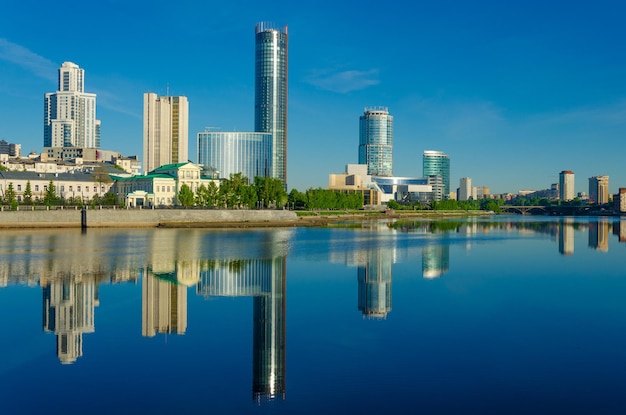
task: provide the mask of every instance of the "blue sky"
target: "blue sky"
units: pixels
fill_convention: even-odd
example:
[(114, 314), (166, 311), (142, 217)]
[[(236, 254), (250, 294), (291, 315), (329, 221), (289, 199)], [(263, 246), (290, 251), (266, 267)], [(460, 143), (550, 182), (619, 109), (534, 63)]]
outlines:
[(610, 175), (610, 192), (626, 186), (626, 27), (623, 21), (626, 5), (623, 1), (444, 1), (432, 2), (380, 1), (251, 2), (102, 0), (94, 2), (68, 0), (63, 5), (40, 1), (13, 2), (0, 16), (0, 139), (22, 144), (24, 152), (43, 150), (43, 94), (57, 90), (57, 69), (63, 61), (72, 61), (85, 69), (85, 90), (97, 94), (97, 116), (102, 122), (102, 147), (142, 157), (142, 94), (149, 91), (164, 95), (168, 84), (170, 94), (187, 96), (190, 104), (189, 157), (196, 162), (196, 134), (209, 126), (226, 131), (252, 131), (254, 120), (254, 24), (263, 20), (289, 25), (289, 119), (288, 172), (289, 188), (326, 187), (330, 172), (343, 172), (346, 164), (358, 162), (358, 120), (365, 106), (386, 106), (394, 117), (394, 175), (421, 176), (423, 150), (442, 150), (451, 156), (451, 187), (456, 188), (461, 177), (471, 177), (474, 185), (490, 187), (493, 193), (546, 188), (558, 180), (559, 170), (572, 170), (576, 175), (576, 190), (588, 192), (588, 178), (595, 175)]

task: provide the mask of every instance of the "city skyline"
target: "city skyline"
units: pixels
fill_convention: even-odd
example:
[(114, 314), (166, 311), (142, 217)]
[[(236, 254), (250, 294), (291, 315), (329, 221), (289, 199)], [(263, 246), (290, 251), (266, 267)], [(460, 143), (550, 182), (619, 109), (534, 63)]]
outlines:
[[(0, 139), (22, 144), (23, 153), (42, 150), (41, 96), (56, 87), (56, 71), (63, 61), (75, 62), (89, 74), (86, 89), (98, 95), (98, 118), (102, 121), (101, 148), (118, 150), (127, 155), (142, 154), (142, 94), (148, 91), (189, 97), (191, 135), (215, 125), (223, 131), (254, 131), (254, 24), (267, 18), (290, 27), (289, 138), (288, 188), (324, 187), (329, 173), (357, 160), (353, 147), (358, 139), (358, 123), (353, 116), (367, 106), (386, 106), (394, 116), (394, 175), (420, 176), (422, 151), (436, 147), (454, 159), (450, 181), (455, 184), (463, 176), (490, 187), (493, 193), (516, 192), (522, 189), (542, 190), (557, 182), (559, 170), (572, 169), (581, 178), (609, 175), (612, 195), (626, 184), (626, 174), (620, 167), (626, 129), (626, 86), (622, 81), (625, 58), (617, 52), (626, 38), (618, 17), (626, 6), (610, 1), (595, 3), (593, 8), (561, 3), (543, 4), (501, 4), (496, 2), (411, 5), (408, 14), (392, 7), (369, 14), (370, 2), (357, 9), (344, 7), (323, 2), (314, 8), (288, 6), (281, 2), (270, 5), (248, 5), (242, 2), (227, 6), (210, 3), (196, 5), (183, 4), (173, 10), (153, 4), (147, 14), (145, 3), (121, 4), (113, 0), (96, 12), (88, 7), (45, 11), (17, 3), (0, 21), (0, 75), (11, 82), (0, 83), (0, 94), (4, 99)], [(115, 34), (93, 31), (60, 41), (42, 33), (52, 19), (87, 19), (95, 26), (116, 23)], [(173, 22), (174, 28), (161, 34), (150, 30), (158, 19)], [(600, 157), (590, 158), (589, 146), (611, 149)], [(577, 180), (575, 192), (587, 192), (586, 180)], [(169, 59), (154, 60), (167, 47)], [(195, 144), (190, 142), (189, 155), (196, 154)]]

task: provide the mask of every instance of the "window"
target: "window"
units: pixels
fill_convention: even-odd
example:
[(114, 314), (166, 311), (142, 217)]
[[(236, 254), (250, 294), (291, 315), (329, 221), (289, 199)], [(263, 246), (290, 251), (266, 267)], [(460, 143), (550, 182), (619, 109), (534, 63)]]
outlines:
[(21, 186), (19, 183), (17, 186), (17, 190), (20, 191), (21, 191)]
[(73, 191), (73, 186), (70, 185), (69, 187), (69, 191)]
[(81, 190), (81, 186), (77, 186), (77, 191), (80, 192)]
[(35, 191), (39, 191), (39, 185), (35, 185)]
[(63, 184), (61, 187), (61, 192), (64, 192), (65, 191), (65, 187)]

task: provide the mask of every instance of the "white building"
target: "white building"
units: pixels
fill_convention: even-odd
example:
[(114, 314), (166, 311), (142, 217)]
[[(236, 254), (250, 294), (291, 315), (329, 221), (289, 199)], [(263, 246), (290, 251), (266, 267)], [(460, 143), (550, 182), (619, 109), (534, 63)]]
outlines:
[(188, 162), (188, 99), (183, 96), (169, 96), (159, 97), (154, 93), (144, 93), (143, 159), (145, 172), (149, 172), (164, 165), (171, 164)]
[(102, 197), (109, 191), (112, 185), (111, 180), (106, 178), (106, 173), (100, 174), (94, 174), (90, 171), (76, 171), (61, 173), (39, 173), (23, 171), (0, 171), (0, 197), (4, 198), (7, 189), (12, 188), (18, 202), (24, 201), (24, 196), (29, 186), (33, 203), (44, 199), (50, 183), (54, 186), (56, 196), (65, 200), (75, 200), (79, 199), (84, 202), (90, 202), (95, 196)]
[(44, 94), (44, 147), (80, 147), (99, 148), (99, 141), (100, 121), (96, 119), (96, 94), (84, 93), (84, 70), (71, 62), (64, 62), (59, 70), (58, 91)]
[(469, 200), (473, 197), (472, 188), (472, 179), (468, 177), (465, 177), (460, 179), (460, 183), (458, 200), (461, 201), (465, 201)]
[(560, 172), (559, 177), (559, 185), (560, 193), (559, 195), (561, 200), (566, 201), (573, 200), (575, 197), (575, 186), (574, 188), (575, 181), (575, 177), (573, 172), (569, 170), (565, 170)]
[(128, 177), (112, 176), (115, 181), (112, 190), (117, 196), (118, 200), (128, 206), (136, 207), (141, 206), (149, 207), (158, 206), (170, 206), (179, 204), (176, 197), (184, 184), (195, 194), (201, 185), (208, 186), (211, 181), (219, 188), (219, 180), (208, 179), (201, 176), (202, 168), (194, 163), (186, 162), (187, 163), (170, 164), (162, 166), (145, 175)]

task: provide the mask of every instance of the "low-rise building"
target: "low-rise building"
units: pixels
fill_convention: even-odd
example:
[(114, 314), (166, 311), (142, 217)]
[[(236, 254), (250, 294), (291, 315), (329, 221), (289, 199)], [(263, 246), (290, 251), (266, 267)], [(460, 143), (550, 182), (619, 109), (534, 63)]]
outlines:
[(201, 185), (208, 186), (209, 182), (214, 182), (219, 188), (219, 180), (206, 178), (201, 176), (202, 168), (198, 165), (190, 162), (164, 165), (144, 175), (138, 175), (127, 177), (113, 175), (114, 183), (112, 190), (117, 196), (118, 201), (132, 207), (142, 206), (149, 207), (178, 205), (177, 195), (183, 185), (187, 185), (194, 194)]
[(30, 186), (31, 197), (33, 202), (42, 201), (44, 198), (51, 182), (54, 187), (56, 196), (65, 200), (75, 199), (79, 199), (85, 202), (91, 201), (96, 195), (100, 197), (104, 196), (111, 188), (112, 182), (106, 175), (97, 174), (92, 171), (83, 172), (79, 171), (68, 173), (40, 173), (24, 171), (0, 171), (0, 196), (3, 200), (8, 188), (12, 187), (18, 202), (22, 202), (28, 186)]

